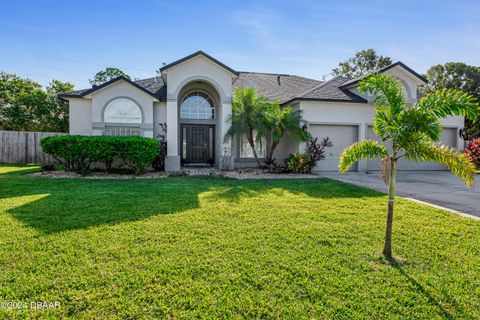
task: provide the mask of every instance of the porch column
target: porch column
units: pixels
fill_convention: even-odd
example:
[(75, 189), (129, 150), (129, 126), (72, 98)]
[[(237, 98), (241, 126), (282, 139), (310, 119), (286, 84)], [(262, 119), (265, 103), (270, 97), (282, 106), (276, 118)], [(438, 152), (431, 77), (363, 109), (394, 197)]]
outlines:
[(167, 99), (166, 110), (167, 136), (167, 156), (165, 160), (165, 171), (170, 172), (180, 171), (180, 158), (178, 150), (178, 118), (177, 103), (177, 99), (172, 99)]
[(232, 139), (224, 140), (225, 136), (231, 125), (230, 117), (232, 113), (231, 97), (227, 97), (223, 99), (222, 103), (220, 119), (219, 120), (221, 137), (220, 135), (220, 142), (221, 150), (217, 153), (219, 154), (218, 165), (221, 170), (233, 170), (234, 166), (234, 159), (232, 155)]

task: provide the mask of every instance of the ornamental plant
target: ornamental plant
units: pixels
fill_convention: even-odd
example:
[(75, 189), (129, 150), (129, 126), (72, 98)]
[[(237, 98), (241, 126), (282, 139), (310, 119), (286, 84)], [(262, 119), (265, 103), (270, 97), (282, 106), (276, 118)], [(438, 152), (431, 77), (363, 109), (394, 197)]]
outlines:
[(297, 153), (293, 154), (289, 154), (289, 155), (285, 160), (286, 169), (288, 172), (297, 173), (309, 173), (311, 170), (311, 159), (308, 154), (302, 153)]
[(469, 143), (466, 148), (465, 147), (464, 153), (476, 167), (476, 168), (480, 170), (480, 138), (477, 138)]
[(478, 105), (475, 98), (461, 91), (449, 89), (438, 90), (421, 98), (416, 105), (409, 106), (403, 92), (401, 83), (394, 77), (384, 74), (375, 74), (361, 81), (358, 88), (361, 93), (367, 93), (373, 96), (377, 107), (374, 119), (374, 132), (382, 141), (366, 140), (355, 143), (345, 149), (340, 157), (339, 169), (344, 174), (353, 164), (362, 159), (382, 159), (382, 173), (389, 186), (386, 231), (383, 253), (386, 258), (392, 258), (392, 237), (393, 215), (395, 195), (395, 183), (398, 159), (404, 158), (415, 161), (421, 161), (436, 162), (444, 165), (454, 174), (464, 181), (467, 186), (472, 186), (474, 182), (475, 167), (466, 155), (446, 146), (437, 144), (440, 137), (441, 129), (440, 119), (449, 116), (459, 115), (468, 117), (472, 119), (478, 116)]

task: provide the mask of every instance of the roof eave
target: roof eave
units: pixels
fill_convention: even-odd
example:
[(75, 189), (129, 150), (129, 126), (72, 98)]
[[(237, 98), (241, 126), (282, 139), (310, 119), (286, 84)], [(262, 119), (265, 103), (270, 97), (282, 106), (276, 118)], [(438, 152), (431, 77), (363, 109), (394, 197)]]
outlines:
[(363, 103), (365, 104), (369, 102), (367, 100), (360, 97), (359, 98), (358, 100), (338, 99), (317, 98), (307, 98), (297, 97), (289, 100), (280, 104), (283, 106), (294, 102), (301, 101), (312, 101), (327, 102), (331, 102), (350, 103)]
[(200, 50), (198, 51), (193, 53), (180, 59), (166, 65), (160, 68), (160, 72), (162, 73), (173, 67), (177, 66), (178, 65), (195, 57), (200, 55), (206, 58), (236, 76), (238, 76), (240, 73), (211, 56), (204, 52)]
[(76, 94), (61, 93), (62, 94), (58, 94), (57, 97), (61, 100), (66, 101), (70, 101), (67, 99), (72, 98), (81, 98), (79, 99), (83, 98), (83, 96)]
[(122, 80), (126, 82), (147, 94), (151, 96), (157, 100), (160, 101), (159, 97), (156, 96), (156, 95), (145, 88), (139, 85), (133, 81), (123, 76), (118, 77), (110, 80), (100, 85), (91, 88), (79, 94), (73, 94), (63, 93), (58, 95), (59, 99), (66, 100), (66, 98), (83, 98), (88, 95), (96, 91), (104, 88), (117, 82)]
[[(401, 67), (421, 81), (422, 83), (427, 84), (428, 84), (428, 80), (422, 75), (418, 73), (400, 61), (398, 61), (394, 63), (379, 70), (377, 73), (382, 73), (391, 69), (395, 67), (400, 66)], [(354, 81), (348, 82), (343, 85), (342, 85), (338, 88), (344, 89), (348, 89), (353, 87), (357, 85), (361, 80), (365, 78), (366, 77), (362, 77)]]

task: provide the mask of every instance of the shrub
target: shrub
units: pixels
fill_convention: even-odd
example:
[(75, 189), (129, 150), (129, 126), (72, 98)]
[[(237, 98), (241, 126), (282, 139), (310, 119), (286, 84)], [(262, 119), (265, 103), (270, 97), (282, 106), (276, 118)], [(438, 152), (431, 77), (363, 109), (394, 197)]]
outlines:
[(137, 136), (124, 136), (120, 137), (108, 136), (88, 136), (67, 135), (59, 136), (47, 137), (41, 140), (41, 145), (44, 152), (51, 155), (57, 160), (64, 165), (65, 170), (78, 172), (84, 174), (88, 172), (92, 163), (97, 162), (103, 163), (108, 171), (110, 171), (115, 160), (120, 159), (137, 174), (144, 172), (153, 162), (158, 155), (158, 141), (154, 139)]
[(287, 171), (295, 173), (311, 173), (311, 172), (317, 161), (325, 159), (325, 147), (329, 147), (333, 146), (333, 145), (328, 136), (319, 143), (317, 138), (310, 139), (306, 146), (305, 153), (290, 154), (285, 161)]
[(329, 147), (333, 146), (333, 145), (329, 137), (323, 138), (321, 142), (319, 143), (318, 144), (318, 139), (317, 137), (313, 139), (310, 139), (308, 143), (307, 144), (305, 152), (310, 157), (311, 161), (311, 165), (312, 169), (315, 166), (316, 162), (325, 159), (325, 147)]
[(64, 166), (67, 171), (75, 171), (84, 174), (89, 170), (91, 162), (90, 155), (92, 152), (91, 144), (87, 141), (89, 137), (74, 135), (64, 135), (60, 136), (47, 137), (41, 140), (41, 145), (44, 152), (51, 155)]
[(92, 136), (87, 138), (91, 144), (91, 148), (90, 159), (95, 162), (103, 163), (107, 171), (107, 172), (111, 172), (112, 166), (117, 156), (115, 143), (118, 137), (106, 136)]
[(464, 152), (469, 159), (473, 162), (477, 169), (480, 169), (480, 138), (477, 138), (477, 139), (470, 142), (467, 146)]
[(145, 172), (149, 166), (153, 163), (159, 154), (158, 147), (159, 149), (159, 144), (158, 140), (151, 138), (146, 138), (138, 136), (127, 136), (123, 137), (114, 137), (114, 146), (119, 158), (123, 160), (127, 166), (133, 170), (137, 174)]
[(286, 168), (288, 172), (297, 173), (309, 173), (311, 170), (311, 161), (310, 156), (304, 153), (296, 153), (294, 154), (289, 154), (289, 155), (285, 160), (285, 162)]

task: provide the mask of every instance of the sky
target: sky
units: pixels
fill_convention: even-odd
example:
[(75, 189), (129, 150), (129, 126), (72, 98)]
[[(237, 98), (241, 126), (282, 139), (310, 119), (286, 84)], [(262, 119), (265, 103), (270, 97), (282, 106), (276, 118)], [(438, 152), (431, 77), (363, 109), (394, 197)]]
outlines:
[(133, 0), (62, 1), (44, 0), (29, 1), (18, 0), (0, 2), (0, 70), (29, 78), (45, 86), (53, 79), (73, 82), (77, 90), (90, 87), (88, 80), (107, 66), (118, 67), (134, 78), (146, 78), (155, 76), (155, 71), (165, 63), (169, 63), (201, 49), (235, 70), (292, 74), (318, 79), (329, 74), (338, 63), (352, 56), (359, 50), (374, 48), (378, 53), (403, 62), (418, 72), (423, 73), (431, 66), (452, 61), (459, 61), (480, 67), (480, 1), (458, 0), (454, 1), (410, 0), (395, 1), (347, 0), (328, 1), (320, 0), (231, 1)]

